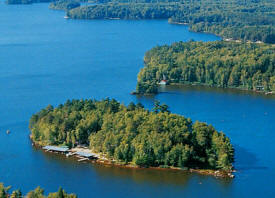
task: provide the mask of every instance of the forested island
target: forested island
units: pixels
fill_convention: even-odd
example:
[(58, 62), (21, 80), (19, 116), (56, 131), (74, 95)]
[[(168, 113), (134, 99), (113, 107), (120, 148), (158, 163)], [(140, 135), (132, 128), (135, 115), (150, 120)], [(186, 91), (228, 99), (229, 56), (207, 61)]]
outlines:
[(128, 1), (119, 0), (107, 1), (102, 0), (99, 4), (83, 6), (68, 11), (67, 15), (74, 19), (110, 19), (114, 18), (119, 19), (133, 19), (137, 20), (142, 19), (168, 19), (170, 23), (187, 24), (189, 25), (190, 30), (197, 32), (206, 32), (213, 33), (217, 35), (235, 40), (252, 41), (261, 41), (267, 43), (275, 43), (275, 19), (274, 10), (275, 12), (274, 2), (267, 0), (222, 0), (218, 1), (214, 0), (210, 0), (200, 1), (202, 0), (183, 1), (179, 0), (157, 1), (132, 0)]
[(167, 83), (184, 84), (195, 84), (213, 86), (226, 88), (227, 87), (251, 90), (262, 90), (268, 92), (275, 92), (275, 46), (266, 44), (242, 43), (220, 41), (212, 42), (178, 42), (171, 45), (158, 46), (146, 52), (144, 59), (145, 67), (139, 71), (136, 92), (140, 94), (158, 93), (158, 83), (165, 79)]
[(42, 188), (38, 187), (34, 190), (27, 193), (27, 195), (23, 196), (22, 192), (19, 190), (15, 190), (11, 192), (9, 192), (11, 187), (5, 187), (3, 183), (0, 183), (0, 198), (20, 198), (24, 197), (25, 198), (76, 198), (78, 197), (74, 194), (69, 194), (65, 192), (62, 188), (59, 188), (58, 192), (53, 193), (49, 193), (48, 197), (44, 194), (44, 190)]
[(141, 167), (177, 167), (186, 169), (195, 168), (216, 170), (231, 171), (234, 158), (234, 148), (224, 133), (216, 131), (213, 126), (197, 121), (193, 123), (190, 119), (182, 116), (170, 113), (167, 105), (156, 102), (152, 111), (146, 110), (141, 103), (136, 104), (132, 103), (126, 106), (113, 99), (108, 98), (100, 101), (92, 100), (77, 100), (67, 101), (63, 106), (62, 104), (55, 108), (51, 105), (32, 116), (29, 125), (33, 142), (39, 145), (65, 145), (71, 148), (80, 145), (89, 145), (90, 150), (96, 153), (103, 154), (118, 163), (129, 164)]

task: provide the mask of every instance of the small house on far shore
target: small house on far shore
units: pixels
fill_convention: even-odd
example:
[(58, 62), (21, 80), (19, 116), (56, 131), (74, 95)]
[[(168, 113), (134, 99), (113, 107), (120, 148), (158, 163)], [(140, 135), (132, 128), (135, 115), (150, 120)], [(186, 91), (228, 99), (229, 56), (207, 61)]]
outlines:
[(166, 85), (167, 84), (167, 80), (161, 80), (159, 83), (159, 85)]
[(263, 91), (264, 90), (264, 86), (256, 86), (256, 90), (259, 91)]
[(162, 80), (157, 84), (162, 85), (166, 85), (167, 83), (166, 77), (163, 73), (163, 77)]

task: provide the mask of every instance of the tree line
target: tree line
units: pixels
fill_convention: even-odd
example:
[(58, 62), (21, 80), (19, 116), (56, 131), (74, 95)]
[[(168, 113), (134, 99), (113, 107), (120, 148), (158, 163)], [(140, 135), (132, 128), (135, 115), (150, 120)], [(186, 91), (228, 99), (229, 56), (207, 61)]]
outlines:
[(239, 88), (251, 90), (259, 88), (267, 91), (271, 91), (275, 92), (275, 49), (274, 45), (249, 43), (241, 43), (220, 41), (212, 42), (191, 42), (178, 42), (171, 45), (158, 46), (146, 52), (144, 59), (145, 66), (138, 74), (137, 92), (142, 94), (151, 93), (157, 93), (158, 89), (158, 83), (165, 77), (168, 83), (175, 83), (186, 84), (190, 83), (221, 87), (226, 88), (226, 87)]
[(216, 131), (213, 126), (197, 121), (194, 123), (188, 118), (178, 115), (170, 113), (169, 108), (167, 105), (156, 102), (152, 111), (146, 110), (141, 103), (136, 104), (132, 103), (126, 106), (113, 99), (108, 98), (100, 101), (92, 100), (69, 100), (64, 104), (54, 108), (50, 105), (31, 117), (29, 126), (31, 131), (33, 141), (42, 145), (65, 145), (71, 147), (84, 144), (88, 145), (93, 152), (102, 153), (110, 159), (113, 159), (120, 163), (128, 164), (132, 164), (144, 167), (164, 167), (201, 168), (231, 170), (234, 159), (234, 150), (232, 145), (224, 133)]
[(0, 183), (0, 198), (38, 198), (76, 198), (78, 197), (74, 194), (69, 194), (65, 192), (66, 191), (61, 188), (59, 188), (58, 192), (53, 193), (49, 193), (48, 197), (44, 194), (44, 190), (42, 188), (38, 187), (34, 190), (27, 193), (28, 194), (24, 196), (20, 190), (15, 190), (10, 193), (10, 191), (9, 193), (11, 187), (5, 187), (3, 183)]

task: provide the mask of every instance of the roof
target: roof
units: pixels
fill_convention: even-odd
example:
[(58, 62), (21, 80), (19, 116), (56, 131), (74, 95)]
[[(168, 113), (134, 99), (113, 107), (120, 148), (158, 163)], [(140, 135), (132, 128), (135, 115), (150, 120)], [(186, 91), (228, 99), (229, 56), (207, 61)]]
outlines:
[(53, 146), (44, 146), (43, 148), (44, 150), (48, 150), (62, 152), (66, 152), (70, 149), (68, 147), (64, 147), (63, 145), (63, 147)]
[(76, 152), (76, 154), (81, 156), (86, 157), (88, 158), (93, 156), (93, 154), (85, 152)]

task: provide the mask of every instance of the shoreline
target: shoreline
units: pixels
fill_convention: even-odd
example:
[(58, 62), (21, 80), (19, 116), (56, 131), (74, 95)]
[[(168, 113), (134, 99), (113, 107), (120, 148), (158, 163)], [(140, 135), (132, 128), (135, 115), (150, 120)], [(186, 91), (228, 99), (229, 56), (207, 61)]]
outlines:
[(179, 22), (169, 21), (169, 20), (168, 18), (168, 22), (169, 24), (182, 25), (188, 25), (186, 26), (190, 25), (187, 23)]
[[(97, 153), (90, 152), (92, 151), (86, 147), (80, 147), (82, 146), (72, 148), (68, 150), (70, 154), (61, 153), (59, 152), (47, 151), (42, 148), (44, 145), (37, 143), (32, 140), (32, 135), (29, 136), (33, 146), (41, 150), (46, 153), (47, 152), (49, 152), (68, 157), (73, 158), (79, 162), (85, 161), (86, 162), (99, 164), (101, 165), (110, 167), (110, 166), (123, 168), (138, 169), (149, 169), (167, 171), (172, 170), (189, 172), (190, 173), (197, 173), (203, 175), (213, 176), (217, 178), (234, 178), (233, 172), (237, 172), (235, 170), (229, 171), (220, 170), (204, 169), (200, 169), (188, 168), (184, 169), (177, 167), (141, 167), (136, 165), (130, 164), (126, 164), (123, 162), (118, 162), (115, 160), (106, 158), (104, 155)], [(81, 152), (94, 154), (98, 156), (98, 158), (96, 159), (91, 159), (80, 157), (76, 155), (77, 152)]]
[(170, 85), (174, 86), (172, 85), (179, 86), (187, 86), (185, 85), (194, 86), (202, 86), (212, 88), (220, 88), (226, 90), (228, 89), (237, 90), (247, 91), (252, 93), (256, 93), (268, 95), (274, 95), (275, 93), (275, 92), (271, 91), (260, 90), (250, 89), (238, 87), (225, 87), (211, 86), (207, 84), (203, 84), (191, 83), (170, 83), (169, 85), (168, 83), (168, 87)]
[(275, 45), (275, 44), (269, 43), (264, 42), (259, 40), (255, 41), (241, 39), (241, 38), (239, 39), (227, 38), (217, 33), (205, 31), (195, 31), (191, 29), (190, 30), (190, 25), (191, 24), (182, 22), (170, 21), (168, 18), (168, 22), (169, 24), (180, 25), (188, 26), (190, 32), (201, 33), (208, 34), (212, 34), (217, 36), (221, 38), (222, 41), (231, 42), (241, 43), (245, 43), (262, 44), (266, 44)]
[[(164, 86), (199, 86), (197, 87), (201, 86), (209, 88), (216, 88), (226, 90), (234, 90), (245, 91), (250, 93), (254, 93), (262, 95), (270, 96), (275, 96), (275, 92), (271, 91), (260, 90), (250, 89), (238, 87), (225, 87), (211, 86), (207, 84), (200, 84), (194, 83), (188, 82), (190, 83), (170, 83)], [(153, 96), (159, 94), (164, 92), (159, 91), (156, 93), (139, 93), (135, 91), (130, 92), (131, 95), (144, 96)], [(158, 86), (158, 89), (162, 87), (160, 86)]]

